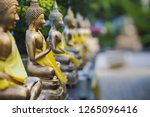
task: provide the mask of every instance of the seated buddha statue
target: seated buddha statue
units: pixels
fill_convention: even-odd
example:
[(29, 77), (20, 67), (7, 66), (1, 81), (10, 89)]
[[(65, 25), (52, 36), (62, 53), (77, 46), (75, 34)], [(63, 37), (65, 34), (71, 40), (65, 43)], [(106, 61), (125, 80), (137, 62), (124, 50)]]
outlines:
[(63, 17), (61, 13), (57, 10), (57, 4), (55, 0), (54, 4), (52, 12), (51, 12), (49, 17), (51, 25), (51, 28), (49, 32), (49, 37), (47, 41), (48, 41), (51, 46), (53, 52), (57, 61), (59, 61), (61, 64), (61, 69), (68, 79), (68, 83), (69, 85), (73, 85), (77, 83), (78, 79), (77, 74), (77, 67), (81, 66), (80, 65), (80, 61), (71, 55), (70, 52), (66, 51), (62, 46), (62, 34), (60, 30), (62, 29), (64, 22), (63, 24), (63, 19), (62, 19)]
[(79, 59), (81, 64), (80, 67), (84, 67), (83, 66), (84, 63), (81, 55), (83, 54), (81, 54), (82, 50), (82, 44), (77, 32), (75, 26), (76, 28), (76, 19), (74, 18), (74, 14), (72, 10), (70, 9), (72, 8), (69, 8), (67, 14), (64, 19), (65, 24), (64, 35), (64, 39), (65, 45), (64, 43), (66, 50), (67, 50), (71, 52), (77, 59)]
[(79, 13), (77, 13), (76, 20), (76, 31), (77, 35), (75, 39), (76, 39), (76, 44), (77, 42), (79, 46), (80, 44), (79, 48), (80, 46), (80, 53), (82, 58), (84, 62), (84, 66), (86, 64), (88, 60), (87, 59), (87, 50), (85, 42), (84, 44), (86, 36), (85, 35), (85, 29), (84, 31), (85, 24), (84, 20), (81, 14)]
[(37, 99), (39, 96), (41, 92), (41, 83), (39, 79), (35, 77), (28, 77), (26, 72), (22, 61), (17, 47), (13, 35), (8, 31), (16, 27), (16, 23), (19, 19), (19, 17), (17, 13), (17, 8), (18, 4), (17, 0), (1, 0), (0, 3), (0, 99), (17, 100), (33, 99)]
[(87, 58), (88, 56), (88, 60), (90, 60), (94, 58), (100, 49), (99, 45), (98, 38), (92, 36), (91, 29), (90, 30), (91, 26), (91, 21), (90, 23), (89, 19), (86, 18), (84, 21), (84, 26), (85, 24), (84, 29), (84, 36), (85, 34), (84, 38), (83, 42), (84, 40), (84, 46), (86, 46), (88, 55)]
[(67, 91), (65, 87), (66, 82), (67, 84), (67, 79), (62, 72), (59, 65), (55, 59), (53, 53), (52, 53), (50, 44), (46, 42), (44, 37), (40, 31), (42, 28), (45, 22), (44, 14), (44, 10), (40, 7), (37, 0), (32, 0), (29, 8), (27, 9), (26, 14), (26, 20), (28, 25), (28, 29), (26, 32), (26, 44), (28, 56), (28, 60), (27, 69), (30, 75), (33, 76), (40, 77), (42, 82), (42, 94), (46, 96), (46, 99), (54, 100), (57, 99), (66, 99), (67, 97)]

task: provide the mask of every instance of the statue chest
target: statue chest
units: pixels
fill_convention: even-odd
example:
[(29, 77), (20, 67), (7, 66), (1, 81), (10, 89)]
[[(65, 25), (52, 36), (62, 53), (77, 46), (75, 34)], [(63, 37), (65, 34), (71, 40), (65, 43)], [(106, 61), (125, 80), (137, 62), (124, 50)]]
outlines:
[(60, 32), (57, 32), (55, 36), (56, 42), (56, 44), (59, 44), (61, 41), (62, 40), (62, 36)]
[(2, 58), (6, 58), (11, 54), (12, 48), (12, 42), (10, 38), (8, 38), (10, 37), (6, 35), (6, 36), (1, 37), (0, 40), (0, 57)]
[(36, 44), (36, 48), (41, 49), (42, 49), (43, 45), (43, 39), (39, 34), (36, 39), (35, 46)]

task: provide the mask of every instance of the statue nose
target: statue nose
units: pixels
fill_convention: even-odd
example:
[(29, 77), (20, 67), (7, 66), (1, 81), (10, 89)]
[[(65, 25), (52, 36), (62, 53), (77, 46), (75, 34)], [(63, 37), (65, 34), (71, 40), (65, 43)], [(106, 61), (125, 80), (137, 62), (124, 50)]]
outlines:
[(45, 22), (47, 21), (43, 20), (43, 24), (47, 23)]
[(18, 13), (17, 15), (16, 13), (15, 18), (16, 21), (20, 20)]

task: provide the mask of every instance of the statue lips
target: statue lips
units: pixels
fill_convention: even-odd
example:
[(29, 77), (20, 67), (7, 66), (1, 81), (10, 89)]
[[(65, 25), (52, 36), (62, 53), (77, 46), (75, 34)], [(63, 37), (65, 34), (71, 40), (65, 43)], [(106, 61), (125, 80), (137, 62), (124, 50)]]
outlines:
[(15, 20), (13, 24), (14, 24), (14, 27), (16, 27), (17, 22)]
[(38, 29), (42, 29), (43, 28), (45, 23), (41, 23), (38, 25)]
[(41, 28), (44, 27), (45, 23), (41, 23), (40, 27), (41, 25)]

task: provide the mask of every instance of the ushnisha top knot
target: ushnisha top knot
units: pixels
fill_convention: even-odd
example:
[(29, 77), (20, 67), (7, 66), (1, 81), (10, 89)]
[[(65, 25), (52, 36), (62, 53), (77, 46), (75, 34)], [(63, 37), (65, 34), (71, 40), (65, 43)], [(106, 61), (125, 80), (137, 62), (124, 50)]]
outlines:
[(58, 8), (56, 0), (54, 2), (53, 8), (50, 14), (49, 19), (52, 24), (53, 24), (53, 22), (57, 19), (61, 17), (62, 19), (63, 15), (58, 11)]
[(26, 20), (29, 26), (32, 22), (32, 21), (38, 19), (38, 17), (42, 14), (44, 14), (44, 12), (43, 8), (39, 6), (38, 0), (32, 0), (30, 4), (30, 7), (27, 9), (26, 14)]
[(1, 14), (8, 10), (10, 8), (14, 5), (18, 5), (17, 6), (19, 5), (17, 0), (0, 0), (0, 12)]

